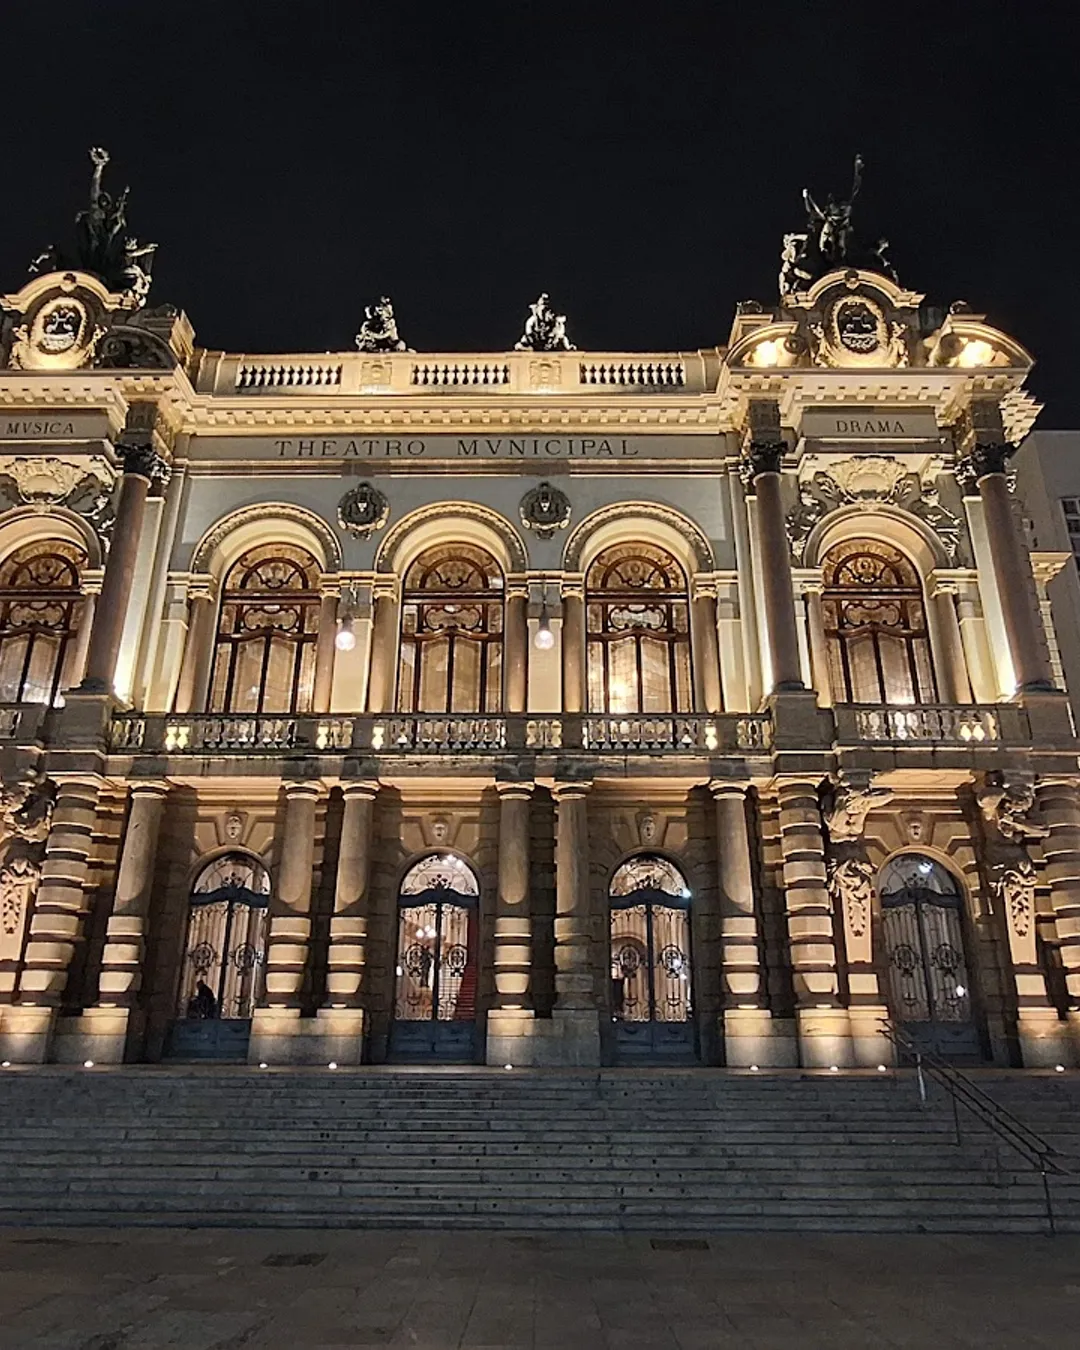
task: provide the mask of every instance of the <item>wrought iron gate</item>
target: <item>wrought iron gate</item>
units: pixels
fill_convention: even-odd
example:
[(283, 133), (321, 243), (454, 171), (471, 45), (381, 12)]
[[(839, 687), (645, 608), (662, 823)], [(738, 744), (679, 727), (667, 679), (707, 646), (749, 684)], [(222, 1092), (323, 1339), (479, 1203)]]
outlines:
[(955, 881), (943, 866), (919, 855), (901, 855), (886, 865), (879, 882), (889, 1004), (893, 1015), (919, 1044), (946, 1057), (964, 1059), (981, 1059), (979, 1038), (972, 1012), (972, 998), (964, 946), (962, 900)]
[(178, 995), (177, 1017), (171, 1026), (165, 1054), (185, 1058), (243, 1058), (246, 1054), (252, 1015), (263, 991), (269, 912), (269, 876), (256, 861), (240, 856), (220, 859), (203, 872), (191, 897), (186, 945)]
[(615, 1057), (620, 1062), (655, 1062), (688, 1063), (696, 1061), (696, 1031), (693, 1015), (693, 988), (690, 929), (690, 894), (680, 873), (663, 858), (636, 858), (623, 865), (613, 877), (610, 896), (611, 1004), (615, 1035)]
[(436, 1060), (467, 1063), (476, 1059), (477, 927), (478, 889), (474, 875), (462, 861), (454, 857), (422, 861), (407, 875), (400, 892), (394, 1014), (389, 1049), (393, 1060)]

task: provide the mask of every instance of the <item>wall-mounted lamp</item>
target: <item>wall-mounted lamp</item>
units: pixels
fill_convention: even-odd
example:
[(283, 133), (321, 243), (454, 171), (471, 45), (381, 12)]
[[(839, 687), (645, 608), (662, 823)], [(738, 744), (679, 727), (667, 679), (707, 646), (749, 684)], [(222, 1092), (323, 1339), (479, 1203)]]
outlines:
[(545, 581), (543, 590), (541, 614), (534, 639), (534, 646), (539, 650), (549, 650), (555, 645), (555, 637), (551, 628), (547, 600), (547, 586)]

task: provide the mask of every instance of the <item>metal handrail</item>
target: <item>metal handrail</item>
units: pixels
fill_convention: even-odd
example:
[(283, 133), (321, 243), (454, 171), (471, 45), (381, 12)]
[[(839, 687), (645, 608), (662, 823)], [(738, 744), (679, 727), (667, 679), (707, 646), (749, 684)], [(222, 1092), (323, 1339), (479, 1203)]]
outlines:
[(914, 1061), (920, 1099), (925, 1105), (927, 1098), (925, 1078), (927, 1074), (948, 1092), (952, 1102), (954, 1127), (957, 1145), (962, 1144), (959, 1107), (963, 1106), (983, 1125), (1021, 1156), (1041, 1176), (1049, 1231), (1052, 1236), (1057, 1235), (1049, 1180), (1049, 1176), (1074, 1176), (1076, 1171), (1064, 1164), (1059, 1153), (1046, 1140), (988, 1094), (959, 1069), (933, 1052), (923, 1048), (904, 1028), (885, 1018), (881, 1024), (884, 1034), (897, 1050)]

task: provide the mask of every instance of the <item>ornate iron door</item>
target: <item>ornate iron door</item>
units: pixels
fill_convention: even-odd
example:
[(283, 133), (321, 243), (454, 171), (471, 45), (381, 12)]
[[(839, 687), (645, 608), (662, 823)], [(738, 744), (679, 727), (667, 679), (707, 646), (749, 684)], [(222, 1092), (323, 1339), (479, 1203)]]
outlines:
[(621, 1062), (693, 1062), (696, 1058), (695, 1026), (693, 1020), (689, 906), (666, 892), (644, 889), (611, 899), (610, 922), (611, 946), (611, 999), (616, 1057)]
[(904, 889), (882, 896), (882, 919), (889, 1003), (892, 1013), (926, 1049), (954, 1058), (980, 1058), (979, 1041), (972, 1014), (971, 994), (963, 937), (960, 895), (909, 884)]
[(438, 887), (415, 895), (403, 896), (399, 908), (398, 955), (395, 976), (395, 1002), (390, 1051), (393, 1059), (428, 1059), (468, 1062), (476, 1057), (476, 907), (472, 898)]

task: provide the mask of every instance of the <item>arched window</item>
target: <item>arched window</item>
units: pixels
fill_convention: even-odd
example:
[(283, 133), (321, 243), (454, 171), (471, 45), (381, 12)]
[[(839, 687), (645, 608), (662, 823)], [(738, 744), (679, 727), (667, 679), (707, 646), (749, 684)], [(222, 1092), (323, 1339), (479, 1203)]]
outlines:
[(178, 1018), (195, 1021), (250, 1019), (263, 990), (270, 890), (270, 877), (264, 865), (246, 854), (227, 854), (209, 863), (199, 874), (193, 887), (177, 1012)]
[(466, 862), (453, 855), (433, 855), (416, 862), (403, 877), (399, 892), (399, 914), (392, 1054), (405, 1058), (471, 1059), (475, 1048), (479, 882)]
[(319, 565), (305, 550), (280, 543), (255, 546), (242, 555), (225, 578), (211, 684), (210, 711), (248, 713), (298, 713), (311, 711), (319, 611)]
[(589, 711), (609, 713), (668, 713), (692, 711), (692, 694), (687, 583), (682, 568), (668, 552), (649, 544), (619, 544), (603, 550), (592, 563), (586, 577), (588, 677)]
[(922, 588), (918, 574), (912, 563), (892, 545), (874, 540), (853, 540), (834, 546), (822, 560), (824, 584), (822, 606), (829, 667), (834, 696), (838, 702), (901, 705), (935, 702), (937, 697)]
[(84, 610), (80, 590), (80, 573), (88, 561), (84, 550), (66, 541), (52, 540), (26, 544), (18, 548), (0, 566), (0, 702), (55, 703), (59, 692), (70, 685), (78, 674), (71, 667), (77, 649), (74, 640)]
[(397, 702), (399, 711), (429, 713), (494, 713), (502, 709), (503, 574), (498, 564), (484, 549), (466, 544), (448, 544), (426, 549), (409, 567), (404, 578), (400, 667)]
[(691, 892), (681, 871), (671, 862), (656, 855), (639, 855), (625, 861), (614, 873), (609, 888), (612, 1015), (616, 1024), (617, 1049), (623, 1058), (665, 1058), (693, 1053), (693, 1000), (690, 925)]
[(963, 932), (962, 897), (953, 875), (937, 861), (914, 852), (895, 856), (885, 864), (878, 880), (885, 954), (887, 997), (892, 1015), (927, 1048), (942, 1053), (978, 1056), (978, 1042), (972, 1020), (972, 1003)]

